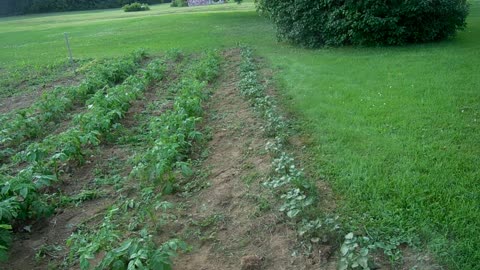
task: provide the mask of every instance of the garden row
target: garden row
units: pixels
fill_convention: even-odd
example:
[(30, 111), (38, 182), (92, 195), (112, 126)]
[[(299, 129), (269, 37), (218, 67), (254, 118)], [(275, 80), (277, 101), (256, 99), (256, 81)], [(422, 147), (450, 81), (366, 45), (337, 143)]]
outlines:
[(145, 56), (144, 51), (138, 51), (124, 58), (108, 60), (101, 62), (93, 62), (90, 66), (84, 67), (86, 74), (84, 79), (78, 86), (58, 87), (51, 91), (45, 92), (40, 99), (28, 108), (0, 116), (0, 160), (12, 155), (15, 150), (12, 148), (25, 141), (40, 138), (46, 135), (49, 129), (47, 127), (65, 118), (67, 112), (71, 111), (76, 105), (82, 105), (93, 94), (107, 86), (112, 86), (121, 82), (130, 75), (134, 73)]
[(340, 226), (341, 222), (339, 217), (319, 211), (319, 194), (313, 181), (306, 176), (303, 170), (298, 167), (288, 143), (289, 133), (289, 128), (285, 119), (281, 116), (280, 111), (273, 98), (266, 93), (265, 87), (260, 81), (252, 50), (247, 47), (241, 47), (242, 58), (241, 71), (241, 80), (239, 84), (240, 91), (251, 103), (254, 108), (265, 121), (265, 132), (271, 139), (266, 146), (266, 150), (273, 156), (272, 169), (270, 179), (263, 184), (278, 193), (283, 202), (280, 209), (292, 223), (297, 230), (299, 237), (303, 240), (303, 244), (311, 251), (314, 245), (323, 239), (335, 246), (340, 245), (340, 256), (339, 269), (343, 270), (353, 268), (369, 269), (370, 259), (369, 255), (372, 251), (381, 250), (391, 259), (399, 254), (397, 245), (388, 245), (378, 239), (371, 239), (365, 236), (357, 235), (348, 231), (353, 229), (347, 223), (343, 222), (344, 226)]
[[(45, 188), (50, 186), (57, 180), (65, 167), (75, 164), (81, 165), (84, 161), (85, 150), (94, 146), (98, 146), (118, 124), (128, 110), (132, 101), (139, 98), (151, 82), (162, 78), (166, 66), (163, 60), (157, 59), (150, 62), (145, 70), (140, 70), (134, 75), (128, 76), (122, 84), (111, 88), (103, 88), (87, 100), (88, 110), (77, 115), (71, 125), (66, 131), (48, 136), (43, 141), (30, 144), (25, 150), (16, 154), (13, 159), (19, 162), (25, 162), (27, 166), (14, 175), (0, 174), (0, 251), (5, 251), (8, 243), (8, 237), (9, 231), (17, 220), (34, 219), (51, 214), (55, 206), (51, 204), (51, 196), (43, 192)], [(112, 82), (118, 82), (122, 76), (123, 72), (113, 72), (116, 76), (110, 76)], [(107, 77), (101, 77), (103, 85)], [(142, 56), (137, 56), (133, 58), (139, 60)], [(130, 62), (133, 66), (135, 62)], [(93, 89), (89, 87), (84, 89)]]
[(351, 269), (370, 269), (373, 265), (384, 264), (382, 257), (387, 259), (391, 267), (396, 268), (403, 263), (403, 251), (402, 247), (414, 245), (412, 241), (406, 241), (402, 236), (386, 233), (379, 233), (373, 228), (359, 227), (358, 223), (348, 218), (336, 215), (334, 211), (330, 213), (324, 211), (319, 203), (321, 198), (314, 182), (306, 176), (303, 170), (299, 168), (293, 154), (294, 150), (289, 144), (289, 126), (285, 119), (281, 117), (280, 111), (272, 98), (266, 92), (266, 87), (262, 85), (252, 50), (244, 46), (241, 50), (242, 57), (240, 89), (242, 94), (250, 100), (252, 105), (265, 121), (265, 132), (272, 139), (266, 144), (266, 149), (274, 158), (272, 164), (273, 171), (270, 178), (264, 185), (277, 193), (283, 201), (280, 209), (292, 223), (297, 230), (303, 245), (310, 251), (320, 244), (326, 244), (339, 248), (337, 253), (340, 260), (338, 268), (342, 270)]
[[(128, 180), (134, 182), (128, 189), (120, 192), (118, 200), (108, 209), (102, 222), (93, 228), (85, 224), (67, 240), (70, 247), (70, 263), (74, 264), (78, 258), (80, 269), (171, 269), (172, 263), (171, 258), (176, 255), (177, 250), (187, 250), (187, 245), (179, 239), (169, 239), (158, 245), (153, 236), (166, 223), (173, 221), (175, 217), (168, 214), (168, 209), (172, 208), (173, 204), (163, 200), (164, 195), (172, 193), (176, 190), (176, 175), (180, 173), (189, 174), (190, 170), (188, 159), (192, 144), (202, 136), (197, 127), (203, 113), (202, 103), (208, 96), (208, 83), (213, 81), (217, 77), (219, 62), (219, 58), (216, 52), (209, 52), (204, 55), (184, 71), (178, 82), (170, 91), (174, 92), (173, 106), (158, 116), (153, 116), (148, 119), (147, 128), (142, 135), (142, 150), (132, 157), (134, 165), (129, 175), (124, 181)], [(106, 254), (99, 259), (95, 259), (101, 254)]]
[(265, 86), (259, 81), (259, 77), (252, 50), (247, 47), (242, 47), (241, 52), (242, 57), (241, 70), (241, 80), (239, 83), (239, 88), (241, 92), (251, 103), (255, 110), (265, 121), (265, 133), (272, 139), (266, 144), (266, 149), (274, 158), (272, 164), (273, 172), (269, 180), (264, 185), (270, 188), (277, 189), (281, 191), (284, 202), (280, 210), (285, 213), (288, 218), (295, 219), (307, 216), (309, 207), (315, 205), (318, 195), (315, 187), (311, 181), (306, 178), (303, 170), (298, 168), (292, 154), (288, 153), (287, 144), (289, 135), (287, 122), (281, 115), (277, 106), (273, 98), (266, 93)]

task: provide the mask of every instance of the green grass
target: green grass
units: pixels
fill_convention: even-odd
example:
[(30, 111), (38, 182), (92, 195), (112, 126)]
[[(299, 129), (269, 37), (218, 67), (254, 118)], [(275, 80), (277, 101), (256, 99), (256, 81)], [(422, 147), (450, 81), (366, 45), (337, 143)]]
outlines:
[[(259, 39), (264, 40), (274, 40), (264, 33), (272, 33), (272, 26), (268, 25), (265, 20), (255, 15), (253, 11), (253, 3), (247, 3), (240, 5), (234, 4), (198, 7), (172, 8), (167, 4), (151, 6), (151, 10), (146, 12), (126, 13), (119, 9), (100, 11), (61, 13), (15, 17), (0, 18), (0, 66), (9, 67), (42, 65), (47, 62), (60, 61), (66, 61), (68, 55), (65, 44), (64, 32), (68, 32), (74, 58), (102, 57), (122, 55), (140, 47), (155, 51), (163, 51), (173, 47), (177, 47), (189, 51), (195, 51), (211, 47), (232, 47), (238, 42), (253, 42)], [(248, 35), (244, 33), (253, 33)]]
[(478, 0), (473, 7), (467, 31), (463, 32), (454, 40), (441, 43), (395, 48), (334, 49), (313, 51), (299, 50), (274, 55), (264, 51), (281, 70), (278, 77), (283, 83), (286, 94), (292, 98), (292, 108), (303, 115), (316, 139), (319, 168), (344, 200), (341, 205), (344, 215), (352, 217), (354, 223), (371, 231), (398, 236), (420, 235), (422, 240), (427, 240), (429, 248), (439, 255), (439, 259), (451, 265), (453, 269), (477, 269), (480, 258), (480, 110), (480, 81), (478, 77), (480, 69), (480, 6)]
[(67, 55), (62, 33), (69, 32), (73, 53), (76, 58), (102, 57), (120, 55), (141, 47), (156, 53), (175, 47), (188, 51), (197, 51), (206, 48), (228, 48), (240, 42), (250, 44), (277, 69), (276, 78), (286, 96), (290, 98), (290, 107), (300, 115), (317, 142), (315, 149), (319, 171), (329, 180), (341, 200), (337, 204), (342, 215), (351, 217), (354, 224), (367, 227), (371, 233), (378, 232), (389, 235), (417, 236), (437, 255), (437, 259), (455, 269), (475, 269), (480, 258), (480, 94), (480, 1), (473, 1), (468, 28), (453, 40), (435, 44), (382, 48), (352, 48), (309, 50), (296, 48), (276, 42), (273, 26), (254, 12), (252, 3), (196, 8), (171, 8), (167, 5), (152, 6), (152, 11), (131, 14), (116, 10), (64, 13), (6, 18), (0, 19), (0, 65), (8, 70), (24, 66), (39, 66), (65, 61)]

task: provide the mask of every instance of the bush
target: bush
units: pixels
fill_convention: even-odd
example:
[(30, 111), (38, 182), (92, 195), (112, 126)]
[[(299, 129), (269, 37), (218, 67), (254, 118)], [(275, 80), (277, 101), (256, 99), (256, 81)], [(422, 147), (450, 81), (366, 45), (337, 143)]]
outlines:
[(187, 0), (172, 0), (171, 5), (171, 7), (187, 7), (188, 5), (188, 4)]
[(399, 45), (407, 43), (418, 43), (442, 40), (453, 36), (457, 31), (465, 28), (469, 5), (466, 0), (366, 0), (362, 1), (354, 0), (256, 0), (258, 10), (269, 16), (277, 26), (277, 34), (280, 40), (287, 40), (307, 47), (353, 45)]
[(150, 10), (149, 6), (150, 5), (141, 3), (135, 2), (134, 3), (123, 6), (123, 10), (126, 12), (144, 11)]

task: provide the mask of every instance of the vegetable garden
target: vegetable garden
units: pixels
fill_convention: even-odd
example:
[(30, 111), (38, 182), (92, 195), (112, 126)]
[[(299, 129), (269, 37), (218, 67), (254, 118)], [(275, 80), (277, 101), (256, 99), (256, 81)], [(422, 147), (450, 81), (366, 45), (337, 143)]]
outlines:
[[(77, 68), (78, 84), (58, 87), (54, 84), (30, 105), (2, 114), (1, 139), (2, 158), (0, 197), (0, 254), (7, 268), (18, 269), (33, 267), (45, 267), (57, 269), (172, 269), (178, 254), (184, 254), (177, 263), (179, 267), (187, 269), (196, 265), (183, 261), (190, 256), (196, 259), (206, 240), (210, 246), (226, 236), (231, 242), (242, 239), (259, 249), (250, 256), (243, 256), (243, 249), (235, 250), (242, 268), (268, 266), (275, 269), (286, 262), (281, 260), (263, 262), (264, 258), (273, 257), (276, 248), (256, 246), (253, 239), (273, 237), (265, 232), (248, 236), (243, 235), (239, 228), (257, 226), (266, 222), (292, 222), (282, 227), (289, 236), (282, 244), (287, 252), (296, 237), (306, 239), (316, 236), (317, 227), (304, 225), (319, 222), (312, 214), (318, 198), (315, 186), (298, 166), (288, 144), (290, 130), (275, 101), (261, 81), (252, 49), (244, 47), (227, 51), (208, 51), (198, 54), (186, 54), (174, 49), (160, 57), (153, 57), (141, 50), (119, 58), (85, 61)], [(228, 204), (237, 205), (243, 211), (256, 212), (255, 217), (249, 218), (229, 213), (227, 208), (214, 206), (225, 202), (225, 198), (208, 199), (224, 193), (215, 190), (222, 187), (221, 183), (208, 190), (209, 184), (223, 178), (208, 175), (210, 165), (222, 171), (241, 170), (233, 183), (249, 178), (247, 188), (241, 187), (235, 192), (244, 192), (238, 200), (228, 199)], [(242, 125), (258, 117), (258, 127), (250, 126), (243, 129), (229, 128), (235, 135), (217, 138), (217, 133), (226, 130), (221, 126), (228, 124)], [(252, 161), (233, 160), (230, 164), (209, 160), (217, 156), (231, 155), (244, 150)], [(232, 224), (223, 229), (218, 228), (220, 222), (233, 217), (246, 218), (238, 227)], [(191, 204), (190, 200), (198, 200), (199, 204), (212, 202), (207, 215)], [(238, 100), (230, 105), (208, 105), (214, 92), (218, 101)], [(237, 118), (238, 104), (244, 104), (247, 115)], [(245, 163), (262, 163), (267, 170), (241, 165)], [(238, 140), (237, 150), (229, 148), (230, 140)], [(245, 200), (244, 196), (256, 198), (263, 205)], [(275, 221), (264, 221), (265, 216), (276, 215)], [(225, 269), (227, 263), (220, 263), (213, 269)], [(291, 265), (305, 265), (303, 258)], [(308, 228), (295, 234), (296, 227)], [(233, 230), (223, 237), (221, 230)], [(224, 114), (230, 114), (234, 119), (226, 120)], [(275, 214), (279, 209), (287, 219)], [(43, 240), (31, 243), (30, 238)], [(176, 224), (182, 224), (177, 228), (170, 228)], [(187, 211), (199, 216), (192, 217)], [(285, 260), (290, 257), (282, 253)], [(234, 71), (219, 72), (223, 69)]]
[[(76, 86), (54, 88), (43, 95), (32, 106), (2, 115), (2, 160), (0, 216), (0, 256), (5, 259), (10, 245), (11, 231), (21, 231), (22, 227), (44, 218), (50, 218), (60, 207), (66, 207), (77, 198), (80, 202), (84, 200), (95, 199), (95, 196), (62, 196), (62, 185), (69, 185), (65, 179), (68, 172), (89, 163), (92, 155), (100, 145), (118, 143), (117, 131), (122, 128), (122, 120), (131, 107), (133, 101), (141, 99), (149, 88), (162, 83), (168, 69), (177, 64), (174, 59), (179, 57), (178, 51), (161, 58), (148, 59), (144, 51), (140, 51), (123, 58), (90, 62), (80, 68), (85, 78)], [(121, 190), (116, 190), (117, 201), (110, 206), (102, 223), (89, 230), (80, 228), (66, 241), (70, 247), (70, 253), (63, 266), (75, 265), (78, 259), (81, 269), (90, 269), (90, 261), (101, 252), (107, 253), (96, 268), (131, 269), (170, 269), (172, 257), (177, 249), (186, 249), (186, 245), (178, 239), (171, 239), (158, 246), (151, 239), (151, 231), (158, 222), (154, 213), (168, 209), (171, 204), (161, 200), (161, 195), (173, 193), (175, 186), (175, 173), (179, 167), (185, 173), (189, 172), (187, 159), (191, 146), (202, 135), (196, 127), (202, 116), (202, 101), (207, 98), (206, 92), (207, 84), (215, 79), (218, 73), (219, 57), (217, 52), (209, 52), (199, 56), (195, 63), (185, 66), (177, 85), (172, 86), (172, 108), (155, 117), (151, 117), (146, 124), (148, 130), (139, 141), (147, 150), (136, 154), (132, 157), (133, 169), (123, 180), (135, 179), (136, 196), (129, 196)], [(136, 221), (128, 225), (132, 233), (125, 236), (123, 223), (134, 210)]]
[[(148, 12), (123, 12), (119, 6), (133, 1), (72, 2), (68, 10), (114, 7), (118, 9), (7, 17), (0, 20), (0, 228), (0, 269), (273, 269), (477, 269), (479, 259), (479, 175), (478, 74), (480, 0), (425, 2), (417, 9), (418, 3), (408, 2), (303, 1), (252, 1), (176, 9), (167, 4), (151, 5)], [(51, 1), (37, 1), (28, 10), (19, 6), (21, 13), (66, 10), (66, 5), (51, 6)], [(74, 63), (66, 60), (64, 32), (68, 32)], [(417, 43), (449, 37), (446, 41), (398, 46), (393, 44)], [(387, 44), (392, 46), (352, 47), (348, 45)], [(310, 47), (347, 45), (343, 47), (301, 48), (291, 43)], [(215, 48), (219, 50), (201, 53), (198, 48)], [(135, 49), (146, 47), (153, 55)], [(252, 44), (253, 49), (238, 44)], [(139, 1), (151, 4), (160, 1)]]

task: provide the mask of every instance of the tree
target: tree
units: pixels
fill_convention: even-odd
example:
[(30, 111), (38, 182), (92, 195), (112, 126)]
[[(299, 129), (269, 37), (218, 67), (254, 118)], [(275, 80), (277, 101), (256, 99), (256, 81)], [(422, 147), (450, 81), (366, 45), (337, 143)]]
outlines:
[[(13, 15), (33, 13), (48, 12), (70, 11), (77, 10), (83, 10), (98, 9), (122, 7), (126, 4), (132, 3), (139, 0), (0, 0), (0, 16), (9, 15)], [(151, 4), (163, 3), (163, 0), (141, 0), (142, 3)]]
[(454, 36), (457, 30), (463, 29), (466, 25), (466, 19), (469, 9), (469, 5), (466, 0), (256, 0), (258, 10), (271, 18), (277, 27), (277, 34), (280, 40), (287, 40), (297, 44), (309, 47), (316, 47), (326, 45), (332, 46), (353, 45), (399, 45), (407, 43), (418, 43), (442, 40)]

